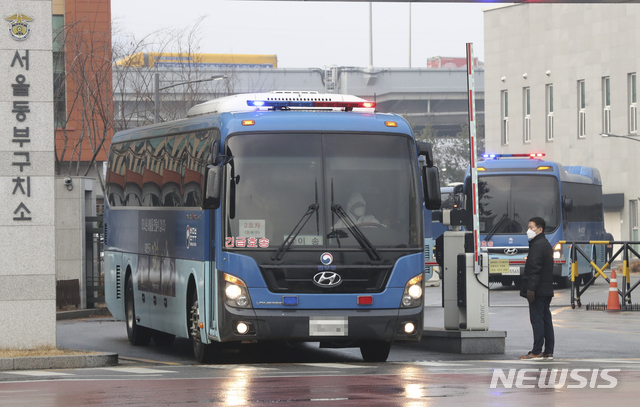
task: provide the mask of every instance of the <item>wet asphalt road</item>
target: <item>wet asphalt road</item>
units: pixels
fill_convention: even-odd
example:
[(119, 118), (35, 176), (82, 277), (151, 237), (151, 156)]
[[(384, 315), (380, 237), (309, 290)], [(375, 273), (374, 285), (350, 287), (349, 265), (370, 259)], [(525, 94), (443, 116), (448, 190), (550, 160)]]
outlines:
[[(109, 368), (57, 370), (25, 372), (0, 372), (0, 406), (180, 406), (185, 405), (258, 406), (266, 405), (339, 406), (514, 405), (524, 406), (551, 405), (599, 406), (612, 402), (634, 405), (640, 393), (640, 312), (613, 313), (570, 308), (568, 290), (558, 290), (552, 304), (557, 346), (554, 360), (542, 362), (520, 361), (517, 357), (530, 349), (531, 333), (526, 304), (515, 287), (502, 287), (494, 285), (491, 292), (489, 320), (490, 329), (507, 331), (506, 353), (498, 355), (464, 355), (433, 352), (420, 343), (394, 344), (387, 363), (363, 363), (357, 349), (319, 349), (316, 344), (287, 345), (278, 343), (252, 344), (228, 347), (215, 365), (198, 365), (193, 358), (188, 341), (178, 338), (171, 347), (133, 347), (128, 343), (123, 322), (102, 318), (58, 322), (58, 345), (68, 348), (115, 352), (120, 355), (120, 366)], [(440, 287), (429, 287), (426, 292), (425, 327), (443, 327), (443, 311), (440, 307)], [(492, 378), (498, 370), (508, 376), (511, 368), (535, 385), (531, 388), (504, 387), (503, 382), (491, 389)], [(601, 280), (583, 296), (582, 303), (607, 301), (608, 286)], [(539, 378), (552, 370), (567, 371), (567, 381), (552, 388), (542, 388)], [(616, 379), (615, 389), (597, 388), (609, 384), (595, 369), (613, 369), (609, 374)], [(568, 374), (575, 368), (585, 369), (574, 378)], [(578, 377), (585, 377), (585, 388), (578, 388), (582, 383)]]

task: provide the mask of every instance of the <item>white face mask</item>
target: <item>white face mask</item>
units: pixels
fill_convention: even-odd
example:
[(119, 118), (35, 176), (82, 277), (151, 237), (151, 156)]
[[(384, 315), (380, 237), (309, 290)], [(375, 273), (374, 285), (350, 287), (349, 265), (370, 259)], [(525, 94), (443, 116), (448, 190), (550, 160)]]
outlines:
[(528, 229), (526, 233), (529, 241), (530, 240), (531, 240), (536, 236), (536, 232), (530, 229)]
[(365, 207), (364, 206), (360, 206), (355, 208), (351, 211), (358, 217), (362, 217), (364, 215), (365, 211)]

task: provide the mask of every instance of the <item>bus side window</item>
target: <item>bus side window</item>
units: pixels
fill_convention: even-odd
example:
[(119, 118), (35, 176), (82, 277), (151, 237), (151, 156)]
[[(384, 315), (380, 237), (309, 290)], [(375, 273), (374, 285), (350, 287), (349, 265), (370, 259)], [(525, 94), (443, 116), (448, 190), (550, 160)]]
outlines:
[(151, 207), (158, 207), (162, 204), (161, 199), (162, 193), (161, 189), (162, 181), (162, 174), (163, 166), (162, 155), (164, 152), (164, 142), (160, 139), (148, 139), (146, 143), (144, 155), (146, 164), (143, 174), (142, 201), (142, 206)]
[(173, 136), (167, 137), (163, 157), (162, 182), (161, 188), (162, 190), (162, 206), (169, 207), (177, 207), (182, 206), (182, 199), (180, 191), (182, 187), (183, 152), (186, 150), (186, 146), (188, 135), (182, 134)]
[(109, 157), (107, 174), (106, 179), (106, 194), (110, 206), (115, 207), (123, 206), (125, 203), (125, 194), (124, 189), (126, 161), (124, 156), (122, 153), (122, 144), (116, 144), (111, 146)]

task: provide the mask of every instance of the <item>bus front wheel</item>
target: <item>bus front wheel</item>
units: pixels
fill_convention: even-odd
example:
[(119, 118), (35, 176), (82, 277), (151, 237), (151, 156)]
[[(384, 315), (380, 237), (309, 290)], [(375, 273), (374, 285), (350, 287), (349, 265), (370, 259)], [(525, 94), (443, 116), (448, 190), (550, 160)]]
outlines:
[(125, 295), (125, 303), (126, 323), (127, 335), (131, 344), (135, 346), (144, 346), (148, 345), (151, 339), (151, 329), (137, 325), (137, 318), (135, 312), (135, 307), (133, 283), (131, 275), (129, 275), (126, 282)]
[(201, 363), (211, 363), (220, 353), (220, 344), (216, 343), (207, 344), (203, 343), (201, 339), (200, 316), (198, 299), (195, 290), (192, 290), (190, 297), (191, 299), (189, 313), (189, 334), (196, 360)]
[(390, 350), (391, 342), (381, 341), (372, 341), (363, 343), (360, 347), (361, 354), (365, 362), (384, 362), (387, 360)]

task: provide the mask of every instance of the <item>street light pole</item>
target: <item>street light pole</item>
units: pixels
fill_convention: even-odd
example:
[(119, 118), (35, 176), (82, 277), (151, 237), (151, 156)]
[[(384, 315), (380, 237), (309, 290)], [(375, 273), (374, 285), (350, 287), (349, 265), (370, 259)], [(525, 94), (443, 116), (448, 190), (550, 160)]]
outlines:
[(604, 137), (623, 138), (631, 140), (640, 142), (640, 139), (632, 136), (630, 135), (617, 135), (609, 133), (600, 133), (601, 136)]
[(154, 78), (154, 85), (155, 93), (154, 98), (155, 104), (154, 109), (155, 107), (155, 112), (154, 123), (159, 123), (160, 121), (159, 113), (160, 111), (160, 106), (159, 91), (160, 93), (159, 84), (159, 73), (156, 72)]
[(182, 82), (170, 85), (160, 88), (159, 83), (159, 73), (156, 72), (154, 78), (155, 100), (154, 98), (155, 106), (155, 114), (154, 123), (160, 123), (160, 99), (159, 95), (161, 90), (164, 90), (176, 86), (194, 83), (204, 82), (216, 80), (225, 79), (227, 75), (214, 75), (209, 78), (197, 80)]

